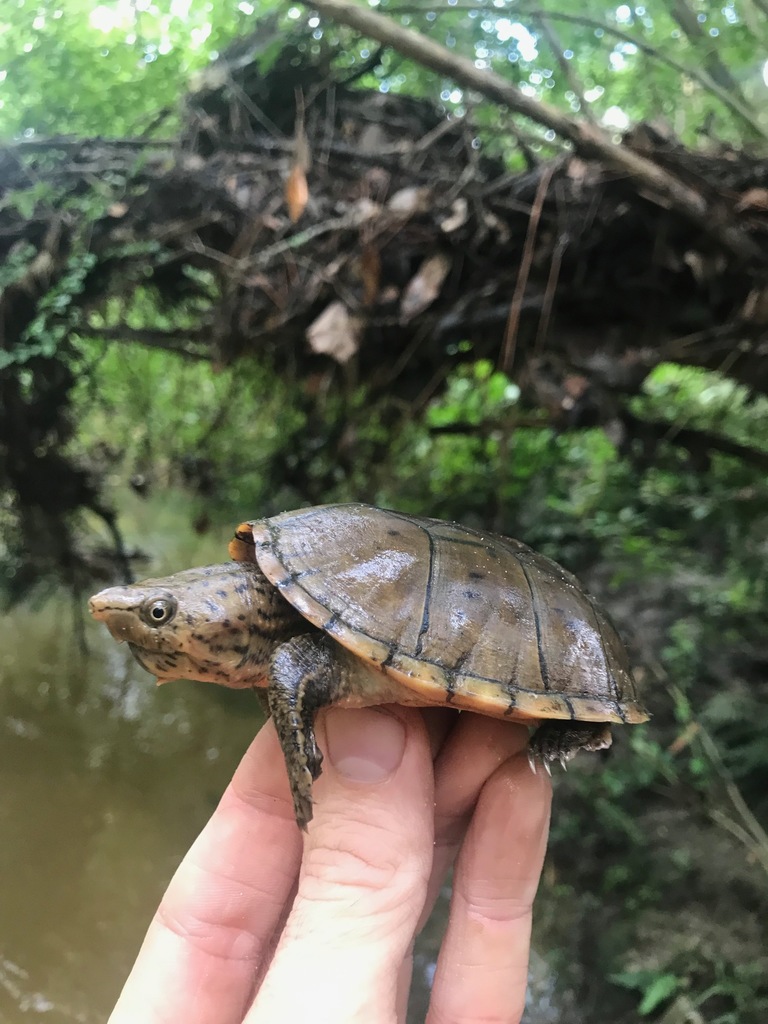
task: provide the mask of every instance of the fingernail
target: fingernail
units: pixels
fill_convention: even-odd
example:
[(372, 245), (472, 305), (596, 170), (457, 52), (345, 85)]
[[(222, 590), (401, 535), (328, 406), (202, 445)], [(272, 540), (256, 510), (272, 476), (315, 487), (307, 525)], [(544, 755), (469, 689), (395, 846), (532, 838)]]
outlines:
[(329, 758), (341, 775), (353, 781), (373, 783), (381, 782), (393, 773), (402, 761), (405, 745), (405, 729), (403, 723), (390, 713), (378, 709), (364, 708), (360, 709), (329, 709), (325, 723)]

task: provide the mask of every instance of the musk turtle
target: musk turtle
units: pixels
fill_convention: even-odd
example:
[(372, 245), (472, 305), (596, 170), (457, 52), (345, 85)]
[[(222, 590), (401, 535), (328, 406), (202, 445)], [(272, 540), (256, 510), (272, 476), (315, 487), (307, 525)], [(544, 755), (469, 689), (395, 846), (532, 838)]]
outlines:
[(360, 706), (391, 702), (418, 706), (445, 705), (538, 726), (530, 742), (532, 762), (566, 761), (581, 748), (598, 751), (611, 745), (611, 723), (641, 723), (649, 717), (637, 698), (625, 648), (610, 620), (574, 577), (555, 562), (515, 540), (434, 519), (426, 519), (361, 504), (316, 506), (240, 524), (230, 545), (231, 563), (182, 571), (170, 577), (105, 590), (91, 598), (90, 609), (159, 681), (188, 677), (235, 687), (266, 687), (269, 706), (284, 751), (298, 823), (304, 829), (312, 817), (311, 784), (320, 774), (322, 757), (315, 743), (314, 720), (317, 709), (333, 704)]

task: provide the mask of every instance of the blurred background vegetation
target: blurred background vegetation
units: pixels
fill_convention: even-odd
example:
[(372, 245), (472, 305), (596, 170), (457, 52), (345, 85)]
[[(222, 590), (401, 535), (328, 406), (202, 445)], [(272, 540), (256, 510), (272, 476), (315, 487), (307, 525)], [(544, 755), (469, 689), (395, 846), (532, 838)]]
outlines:
[[(258, 84), (308, 65), (366, 95), (414, 97), (434, 110), (434, 124), (471, 122), (472, 145), (504, 180), (538, 182), (519, 212), (521, 261), (543, 168), (573, 159), (562, 137), (308, 9), (257, 3), (18, 1), (0, 27), (0, 222), (9, 241), (0, 270), (0, 590), (6, 601), (0, 667), (4, 833), (12, 839), (0, 858), (6, 888), (41, 844), (25, 818), (47, 813), (50, 772), (71, 761), (71, 793), (93, 785), (105, 814), (86, 854), (105, 891), (84, 881), (81, 900), (116, 900), (106, 881), (118, 863), (132, 906), (59, 942), (41, 904), (38, 946), (15, 939), (18, 922), (0, 921), (0, 1008), (4, 1020), (102, 1020), (164, 879), (210, 807), (185, 798), (162, 857), (148, 842), (126, 857), (136, 819), (120, 813), (128, 777), (172, 773), (175, 795), (212, 761), (223, 766), (206, 784), (213, 800), (255, 723), (235, 727), (232, 699), (206, 690), (158, 697), (92, 633), (90, 662), (83, 658), (82, 598), (93, 583), (220, 558), (232, 523), (309, 502), (363, 500), (513, 534), (576, 571), (603, 600), (625, 635), (654, 720), (621, 736), (610, 758), (579, 763), (558, 781), (553, 835), (537, 924), (529, 1023), (763, 1024), (768, 1017), (768, 408), (764, 294), (768, 194), (765, 167), (768, 13), (763, 1), (652, 0), (647, 5), (449, 0), (445, 4), (381, 2), (377, 10), (516, 84), (524, 94), (601, 128), (610, 144), (643, 125), (651, 154), (709, 201), (750, 212), (755, 254), (741, 263), (698, 233), (654, 285), (667, 308), (680, 307), (681, 273), (705, 296), (677, 335), (668, 314), (655, 342), (653, 316), (637, 330), (650, 356), (630, 381), (599, 374), (582, 352), (620, 359), (635, 352), (626, 342), (605, 354), (617, 286), (645, 301), (645, 269), (632, 261), (633, 231), (619, 225), (612, 243), (616, 274), (579, 309), (582, 359), (559, 353), (555, 411), (531, 380), (542, 364), (542, 314), (521, 329), (518, 360), (502, 359), (520, 262), (499, 269), (503, 315), (432, 345), (415, 370), (409, 353), (429, 344), (408, 321), (408, 351), (385, 349), (386, 329), (404, 332), (406, 320), (349, 332), (352, 354), (310, 352), (305, 336), (328, 300), (315, 290), (298, 325), (260, 345), (261, 321), (221, 336), (221, 309), (242, 307), (249, 290), (277, 288), (277, 277), (232, 282), (219, 268), (238, 254), (203, 233), (198, 258), (182, 264), (167, 237), (137, 230), (167, 205), (176, 217), (181, 188), (153, 194), (142, 174), (158, 152), (155, 180), (193, 154), (206, 172), (218, 152), (259, 150), (232, 111), (247, 109), (249, 131), (269, 106)], [(259, 213), (280, 244), (339, 212), (309, 172), (311, 205), (295, 227), (282, 209), (282, 179)], [(276, 97), (288, 120), (266, 134), (280, 141), (284, 172), (302, 164), (301, 104), (291, 91)], [(104, 940), (116, 950), (107, 985), (73, 992), (62, 981), (67, 961), (82, 966)], [(419, 277), (429, 225), (414, 218), (386, 244), (414, 249), (397, 287)], [(16, 800), (21, 764), (46, 766), (33, 800)], [(191, 194), (184, 218), (219, 216), (213, 189)], [(316, 286), (298, 259), (278, 284), (288, 292)], [(349, 285), (328, 263), (322, 285), (353, 307)], [(440, 922), (432, 924), (417, 954), (427, 980)], [(142, 827), (162, 831), (170, 813), (160, 798)], [(594, 216), (571, 261), (589, 267)], [(557, 245), (550, 241), (534, 274), (548, 283)], [(477, 266), (488, 242), (468, 214)], [(90, 812), (75, 800), (69, 827), (79, 832)], [(413, 1022), (424, 1018), (425, 987), (414, 993)], [(132, 229), (121, 239), (103, 227), (126, 218)], [(736, 320), (750, 328), (711, 347)], [(689, 229), (670, 219), (668, 244)], [(587, 388), (594, 404), (570, 416)], [(721, 169), (741, 168), (738, 189)], [(308, 98), (318, 80), (300, 79)], [(372, 272), (363, 260), (362, 292)]]

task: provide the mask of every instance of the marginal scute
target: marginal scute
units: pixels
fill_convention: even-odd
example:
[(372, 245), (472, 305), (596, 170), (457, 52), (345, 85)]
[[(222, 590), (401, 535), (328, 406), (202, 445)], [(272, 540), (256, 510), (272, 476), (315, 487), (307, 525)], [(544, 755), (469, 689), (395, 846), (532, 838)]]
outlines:
[(567, 570), (518, 541), (435, 520), (415, 517), (360, 504), (312, 507), (241, 525), (229, 549), (234, 559), (257, 562), (262, 572), (306, 619), (364, 660), (399, 682), (422, 703), (446, 704), (500, 717), (638, 723), (649, 717), (637, 699), (625, 648), (607, 616)]

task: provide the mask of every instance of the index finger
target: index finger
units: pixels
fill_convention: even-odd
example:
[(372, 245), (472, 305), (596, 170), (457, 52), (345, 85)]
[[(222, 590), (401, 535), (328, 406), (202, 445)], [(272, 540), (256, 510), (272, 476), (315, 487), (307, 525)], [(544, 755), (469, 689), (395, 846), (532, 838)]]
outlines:
[(110, 1020), (110, 1024), (178, 1024), (240, 1024), (252, 995), (254, 983), (281, 923), (298, 874), (302, 844), (294, 816), (282, 753), (271, 720), (262, 728), (243, 759), (214, 814), (178, 868), (156, 914), (133, 969)]

